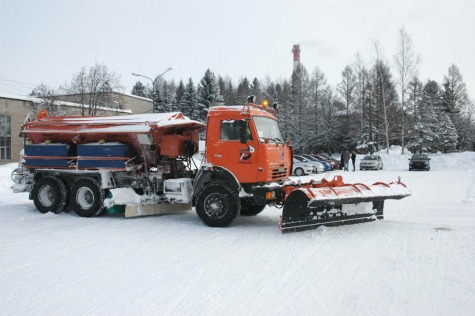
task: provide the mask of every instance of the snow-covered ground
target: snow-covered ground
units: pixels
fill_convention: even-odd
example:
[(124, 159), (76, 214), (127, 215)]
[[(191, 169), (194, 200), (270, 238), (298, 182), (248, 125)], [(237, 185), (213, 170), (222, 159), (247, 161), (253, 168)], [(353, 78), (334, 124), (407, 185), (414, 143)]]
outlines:
[(193, 211), (180, 214), (128, 219), (119, 217), (82, 218), (73, 213), (41, 214), (35, 208), (27, 193), (11, 193), (10, 173), (15, 164), (0, 166), (0, 315), (331, 315), (473, 315), (475, 311), (475, 152), (431, 155), (432, 171), (408, 171), (408, 156), (392, 152), (383, 155), (384, 171), (331, 172), (330, 176), (342, 173), (346, 182), (391, 182), (400, 177), (412, 190), (413, 195), (399, 201), (386, 201), (385, 206), (385, 220), (361, 224), (336, 227), (321, 227), (316, 230), (282, 235), (278, 229), (280, 210), (270, 207), (256, 217), (239, 217), (229, 228), (217, 229), (204, 226)]

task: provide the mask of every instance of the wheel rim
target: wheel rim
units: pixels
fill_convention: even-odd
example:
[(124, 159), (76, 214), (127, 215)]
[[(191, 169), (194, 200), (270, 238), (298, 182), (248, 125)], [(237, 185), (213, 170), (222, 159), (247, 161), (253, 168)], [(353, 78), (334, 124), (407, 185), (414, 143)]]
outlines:
[(296, 173), (297, 176), (302, 176), (303, 175), (303, 171), (301, 169), (297, 169), (295, 173)]
[(224, 216), (226, 214), (228, 207), (226, 199), (220, 194), (216, 193), (210, 195), (205, 199), (204, 206), (205, 211), (208, 216), (214, 218), (220, 218)]
[(77, 203), (82, 209), (86, 210), (92, 207), (94, 203), (94, 195), (92, 191), (92, 190), (86, 187), (82, 187), (77, 191), (76, 198)]
[(53, 204), (55, 200), (54, 197), (54, 193), (52, 188), (50, 185), (46, 185), (42, 187), (41, 187), (38, 193), (38, 200), (43, 206), (47, 207), (51, 207)]

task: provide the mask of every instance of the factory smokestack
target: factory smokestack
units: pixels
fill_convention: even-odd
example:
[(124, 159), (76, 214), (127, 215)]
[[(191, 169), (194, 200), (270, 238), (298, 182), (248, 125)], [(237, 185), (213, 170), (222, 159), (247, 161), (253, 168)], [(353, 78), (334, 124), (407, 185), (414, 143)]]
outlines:
[(295, 72), (299, 68), (300, 62), (300, 47), (298, 44), (294, 44), (296, 45), (293, 45), (292, 54), (293, 52), (293, 71)]

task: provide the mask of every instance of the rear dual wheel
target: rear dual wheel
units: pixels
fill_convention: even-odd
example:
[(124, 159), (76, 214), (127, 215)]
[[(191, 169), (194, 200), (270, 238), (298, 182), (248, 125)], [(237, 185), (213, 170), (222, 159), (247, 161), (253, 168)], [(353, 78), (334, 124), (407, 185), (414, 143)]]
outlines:
[(103, 202), (105, 197), (105, 193), (98, 181), (92, 178), (83, 178), (75, 182), (71, 190), (71, 205), (74, 210), (79, 216), (84, 217), (93, 217), (98, 216), (104, 211)]
[(68, 191), (63, 181), (56, 177), (47, 176), (43, 176), (36, 181), (33, 186), (31, 194), (33, 200), (36, 207), (41, 213), (45, 213), (50, 212), (59, 213), (63, 211), (66, 207), (68, 202)]

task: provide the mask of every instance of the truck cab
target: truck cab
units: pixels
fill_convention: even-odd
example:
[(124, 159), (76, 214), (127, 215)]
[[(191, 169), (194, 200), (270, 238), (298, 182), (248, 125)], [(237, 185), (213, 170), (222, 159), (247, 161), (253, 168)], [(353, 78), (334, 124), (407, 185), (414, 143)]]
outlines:
[(249, 184), (279, 182), (287, 178), (291, 172), (291, 159), (289, 146), (284, 141), (275, 116), (261, 107), (251, 105), (246, 107), (240, 106), (217, 107), (210, 109), (207, 125), (206, 150), (206, 160), (209, 164), (225, 168), (231, 172), (241, 184)]
[[(256, 215), (263, 210), (267, 204), (279, 203), (283, 200), (281, 185), (290, 175), (292, 170), (292, 160), (290, 144), (284, 140), (277, 123), (276, 111), (265, 105), (258, 105), (252, 102), (248, 102), (243, 106), (219, 106), (210, 108), (207, 121), (205, 162), (202, 166), (194, 182), (194, 204), (201, 219), (209, 226), (227, 226), (237, 214), (246, 215)], [(221, 221), (225, 207), (236, 209), (234, 214), (225, 220)], [(224, 195), (232, 197), (229, 201)]]

